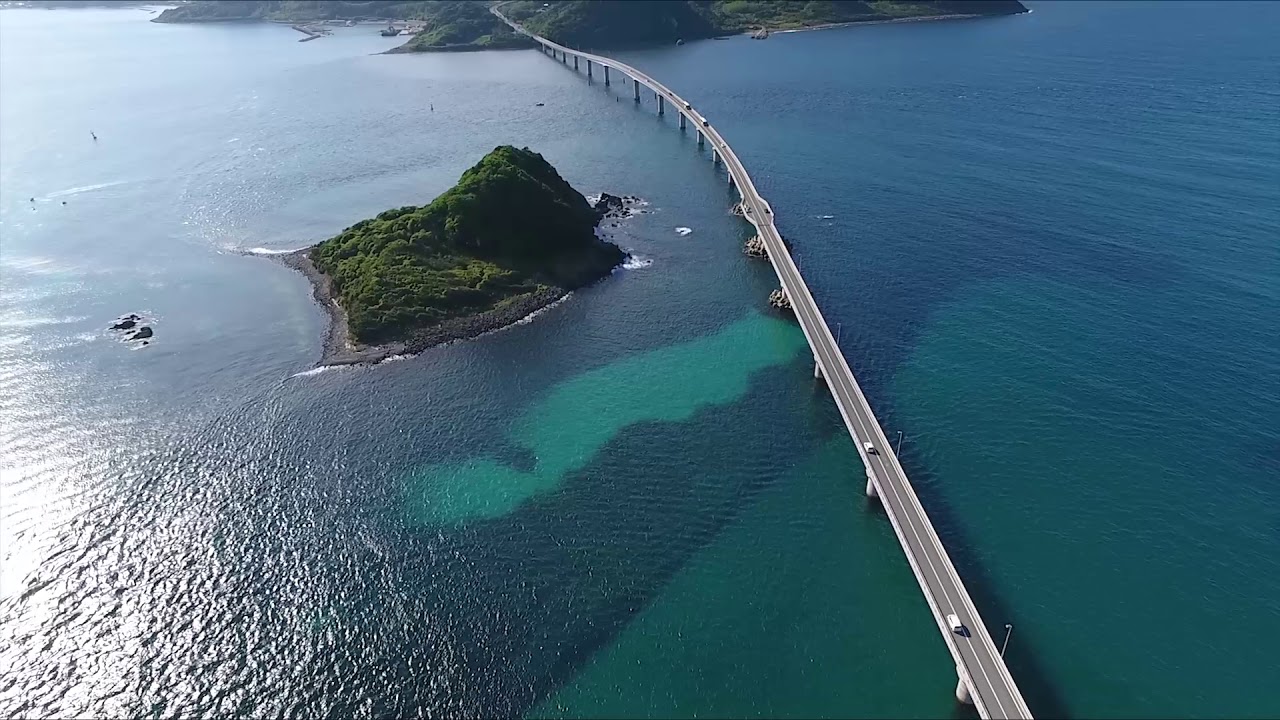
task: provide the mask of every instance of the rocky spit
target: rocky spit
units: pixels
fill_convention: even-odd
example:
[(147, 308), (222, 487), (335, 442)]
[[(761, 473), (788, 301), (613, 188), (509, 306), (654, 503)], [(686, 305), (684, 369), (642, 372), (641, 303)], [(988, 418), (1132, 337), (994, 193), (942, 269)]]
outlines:
[(643, 211), (635, 209), (637, 204), (641, 202), (641, 198), (634, 196), (616, 196), (606, 192), (602, 194), (594, 203), (593, 208), (601, 218), (601, 225), (606, 221), (611, 221), (610, 226), (616, 226), (616, 221), (628, 218)]
[(512, 298), (499, 306), (477, 314), (453, 319), (415, 331), (405, 340), (373, 345), (364, 345), (353, 342), (349, 334), (346, 314), (334, 295), (330, 278), (319, 270), (310, 259), (310, 248), (274, 257), (307, 277), (312, 286), (314, 299), (329, 316), (319, 365), (375, 364), (395, 355), (419, 353), (435, 346), (455, 341), (469, 339), (510, 326), (566, 296), (569, 291), (553, 287)]
[(758, 235), (748, 239), (744, 245), (743, 251), (747, 256), (757, 258), (768, 258), (768, 253), (764, 241)]

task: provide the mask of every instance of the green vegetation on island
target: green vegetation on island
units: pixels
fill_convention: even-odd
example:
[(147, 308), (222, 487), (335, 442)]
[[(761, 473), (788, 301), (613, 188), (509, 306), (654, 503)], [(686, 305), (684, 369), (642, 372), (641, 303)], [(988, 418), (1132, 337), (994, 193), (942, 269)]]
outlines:
[(487, 3), (470, 0), (453, 0), (434, 3), (430, 13), (422, 14), (425, 25), (423, 31), (415, 35), (406, 43), (396, 48), (392, 52), (446, 51), (531, 48), (535, 45), (529, 38), (515, 32), (489, 12)]
[(1019, 0), (582, 0), (563, 0), (545, 3), (534, 0), (517, 0), (503, 5), (503, 13), (533, 32), (566, 45), (588, 48), (603, 48), (671, 44), (679, 40), (691, 40), (739, 33), (755, 29), (794, 29), (844, 23), (965, 15), (995, 15), (1027, 12)]
[[(358, 223), (309, 250), (310, 262), (331, 282), (330, 292), (345, 312), (351, 338), (365, 344), (409, 339), (415, 332), (458, 318), (484, 313), (507, 306), (528, 308), (521, 298), (539, 298), (539, 306), (609, 274), (627, 255), (615, 245), (598, 239), (594, 231), (601, 215), (547, 162), (532, 150), (501, 145), (464, 173), (457, 184), (426, 206), (394, 209)], [(498, 325), (511, 323), (519, 316), (506, 318)]]
[(405, 43), (389, 52), (446, 51), (533, 48), (533, 42), (513, 31), (489, 12), (489, 3), (478, 0), (370, 0), (366, 2), (351, 0), (200, 0), (165, 10), (154, 21), (167, 23), (253, 21), (308, 23), (331, 21), (405, 22), (423, 28)]
[(501, 11), (508, 17), (533, 33), (570, 47), (593, 48), (625, 47), (672, 44), (681, 39), (688, 40), (711, 37), (725, 33), (716, 27), (710, 16), (686, 0), (567, 0), (545, 3), (534, 0), (519, 0), (502, 5)]

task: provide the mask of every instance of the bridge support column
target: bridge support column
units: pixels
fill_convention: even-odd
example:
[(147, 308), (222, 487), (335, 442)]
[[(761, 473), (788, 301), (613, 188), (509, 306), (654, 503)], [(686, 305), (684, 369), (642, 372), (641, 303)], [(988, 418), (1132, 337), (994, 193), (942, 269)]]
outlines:
[(639, 86), (639, 81), (633, 78), (633, 94), (634, 102), (638, 104), (641, 102)]
[(679, 126), (682, 131), (686, 129), (686, 117), (682, 112), (680, 115)]
[(567, 56), (566, 52), (562, 50), (561, 52), (561, 56), (562, 64), (567, 64)]
[(705, 141), (705, 136), (701, 131), (697, 131), (698, 137), (698, 146), (703, 148)]
[(878, 498), (879, 496), (878, 490), (875, 484), (874, 479), (871, 473), (868, 473), (867, 478), (867, 482), (865, 492), (866, 496), (870, 498)]
[(609, 66), (604, 66), (604, 78), (605, 78), (604, 82), (606, 87), (610, 86), (610, 70)]
[(728, 183), (730, 187), (733, 187), (735, 183), (734, 184), (734, 179), (731, 173), (729, 173), (728, 176)]
[(960, 670), (959, 666), (957, 666), (958, 681), (955, 692), (956, 701), (966, 704), (973, 705), (973, 700), (968, 686)]
[(575, 71), (579, 71), (579, 57), (575, 55), (574, 58), (574, 67)]
[(717, 150), (713, 148), (712, 153), (713, 163), (720, 163), (720, 158), (719, 154)]
[(815, 379), (823, 379), (823, 373), (821, 365), (815, 357), (814, 376)]
[(664, 98), (660, 95), (658, 95), (658, 115), (662, 117), (665, 113), (664, 104)]
[(588, 77), (590, 80), (593, 76), (593, 70), (592, 61), (588, 59), (587, 62), (587, 71)]

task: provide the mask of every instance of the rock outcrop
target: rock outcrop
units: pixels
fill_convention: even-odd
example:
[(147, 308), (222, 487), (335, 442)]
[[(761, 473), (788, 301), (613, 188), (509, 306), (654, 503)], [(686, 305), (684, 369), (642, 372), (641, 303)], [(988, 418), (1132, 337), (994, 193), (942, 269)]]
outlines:
[(153, 329), (147, 325), (138, 325), (146, 319), (135, 312), (120, 316), (108, 329), (122, 334), (124, 341), (141, 341), (143, 345), (148, 344), (148, 338), (153, 337)]
[(783, 289), (780, 288), (773, 291), (769, 297), (769, 305), (775, 309), (791, 311), (793, 309), (789, 297)]
[(598, 215), (602, 218), (608, 217), (612, 214), (621, 216), (627, 210), (625, 206), (623, 198), (604, 192), (593, 206)]
[(763, 240), (760, 236), (756, 235), (749, 239), (744, 245), (743, 251), (748, 257), (763, 258), (768, 258), (767, 249)]

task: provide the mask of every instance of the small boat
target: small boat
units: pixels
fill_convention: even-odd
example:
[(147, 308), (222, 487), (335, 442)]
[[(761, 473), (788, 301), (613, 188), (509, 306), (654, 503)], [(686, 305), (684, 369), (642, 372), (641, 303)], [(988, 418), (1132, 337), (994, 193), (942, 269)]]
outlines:
[(384, 30), (380, 32), (381, 36), (386, 37), (394, 37), (400, 34), (400, 30), (391, 25), (390, 25)]
[(539, 102), (535, 104), (535, 107), (541, 107), (545, 106), (545, 103), (541, 102)]

